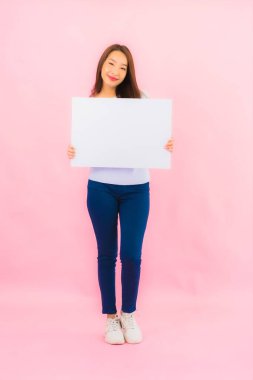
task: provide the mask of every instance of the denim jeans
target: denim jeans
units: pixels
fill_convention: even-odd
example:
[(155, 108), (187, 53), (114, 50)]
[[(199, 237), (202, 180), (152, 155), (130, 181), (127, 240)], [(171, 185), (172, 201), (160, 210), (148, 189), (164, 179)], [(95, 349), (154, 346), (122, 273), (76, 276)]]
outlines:
[(122, 306), (121, 311), (129, 313), (135, 311), (140, 277), (142, 249), (143, 240), (148, 218), (150, 205), (150, 194), (149, 181), (143, 184), (131, 185), (119, 185), (103, 183), (89, 179), (87, 187), (87, 207), (92, 223), (97, 243), (98, 280), (101, 294), (102, 306), (102, 314), (112, 314), (117, 313), (116, 305), (115, 282), (115, 271), (118, 252), (118, 215), (120, 222), (120, 256), (121, 264)]

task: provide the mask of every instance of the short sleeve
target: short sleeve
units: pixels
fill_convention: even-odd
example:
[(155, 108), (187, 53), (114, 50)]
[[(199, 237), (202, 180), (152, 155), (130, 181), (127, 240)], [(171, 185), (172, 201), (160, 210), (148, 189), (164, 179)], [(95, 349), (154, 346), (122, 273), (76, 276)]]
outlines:
[(149, 96), (146, 91), (141, 90), (141, 98), (149, 98)]

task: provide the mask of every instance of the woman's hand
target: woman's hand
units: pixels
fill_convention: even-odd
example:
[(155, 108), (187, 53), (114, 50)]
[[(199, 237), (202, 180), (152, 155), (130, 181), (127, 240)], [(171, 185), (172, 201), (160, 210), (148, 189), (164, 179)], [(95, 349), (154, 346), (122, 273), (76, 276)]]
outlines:
[(67, 154), (69, 159), (71, 159), (75, 157), (75, 148), (73, 146), (69, 145), (68, 147)]
[(169, 139), (164, 147), (165, 149), (170, 151), (171, 152), (173, 151), (173, 147), (174, 141), (172, 137), (171, 139)]

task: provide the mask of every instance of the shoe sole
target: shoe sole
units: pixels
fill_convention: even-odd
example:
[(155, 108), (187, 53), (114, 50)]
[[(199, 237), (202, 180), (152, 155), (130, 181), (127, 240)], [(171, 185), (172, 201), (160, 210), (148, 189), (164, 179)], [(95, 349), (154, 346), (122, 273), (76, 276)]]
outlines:
[(126, 342), (119, 343), (118, 341), (117, 343), (115, 342), (111, 343), (113, 342), (110, 342), (106, 341), (107, 344), (116, 345), (121, 345), (125, 343)]
[(125, 342), (125, 340), (121, 341), (112, 342), (105, 339), (105, 342), (109, 344), (114, 344), (118, 345), (126, 343)]
[(132, 341), (128, 340), (125, 338), (126, 343), (133, 344), (137, 344), (142, 342), (142, 339), (137, 341)]

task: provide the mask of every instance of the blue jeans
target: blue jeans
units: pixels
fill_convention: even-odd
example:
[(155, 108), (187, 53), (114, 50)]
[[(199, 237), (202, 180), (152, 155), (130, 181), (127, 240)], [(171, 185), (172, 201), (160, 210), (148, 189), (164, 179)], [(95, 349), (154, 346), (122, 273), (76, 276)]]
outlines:
[(97, 258), (98, 264), (98, 277), (102, 303), (102, 314), (112, 314), (117, 313), (116, 305), (115, 284), (115, 272), (118, 250), (118, 214), (120, 221), (121, 240), (120, 249), (120, 258), (122, 266), (121, 271), (122, 299), (122, 306), (121, 311), (129, 313), (135, 311), (140, 277), (142, 246), (143, 240), (148, 218), (150, 205), (149, 181), (143, 184), (131, 185), (119, 185), (109, 184), (91, 180), (89, 178), (87, 188), (87, 206), (96, 238), (98, 254)]

